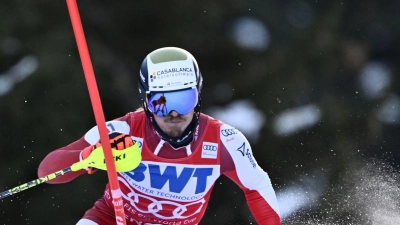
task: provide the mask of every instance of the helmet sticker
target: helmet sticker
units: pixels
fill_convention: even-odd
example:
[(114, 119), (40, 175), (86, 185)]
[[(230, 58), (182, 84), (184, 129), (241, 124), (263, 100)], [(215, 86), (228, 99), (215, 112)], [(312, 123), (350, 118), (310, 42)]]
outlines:
[(148, 78), (150, 89), (155, 88), (157, 89), (153, 89), (158, 91), (159, 87), (174, 86), (183, 85), (187, 85), (186, 88), (194, 86), (198, 83), (196, 81), (197, 77), (195, 73), (195, 69), (193, 67), (193, 63), (191, 59), (186, 59), (188, 60), (184, 60), (161, 63), (155, 64), (151, 64), (148, 59), (148, 66), (149, 76)]

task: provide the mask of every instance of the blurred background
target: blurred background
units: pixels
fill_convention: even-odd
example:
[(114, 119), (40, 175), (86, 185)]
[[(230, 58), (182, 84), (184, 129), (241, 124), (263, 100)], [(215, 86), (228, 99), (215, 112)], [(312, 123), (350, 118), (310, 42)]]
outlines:
[[(140, 104), (137, 89), (137, 80), (140, 64), (148, 53), (160, 47), (173, 46), (184, 48), (193, 54), (197, 60), (204, 78), (203, 99), (203, 111), (240, 129), (251, 142), (254, 155), (260, 165), (269, 175), (276, 191), (284, 224), (371, 224), (390, 225), (400, 224), (400, 186), (399, 175), (400, 153), (400, 89), (399, 85), (400, 19), (398, 12), (400, 1), (394, 0), (330, 0), (307, 1), (303, 0), (161, 1), (129, 1), (79, 0), (78, 4), (106, 118), (110, 120), (135, 110)], [(41, 160), (50, 152), (79, 138), (95, 124), (94, 117), (65, 1), (43, 0), (31, 1), (7, 0), (0, 3), (0, 162), (0, 192), (37, 178), (36, 170)], [(42, 184), (0, 201), (0, 225), (75, 224), (102, 194), (107, 180), (106, 172), (98, 172), (90, 176), (82, 176), (67, 184), (57, 185)], [(216, 184), (205, 217), (201, 224), (256, 224), (248, 208), (241, 190), (229, 179), (221, 177)]]

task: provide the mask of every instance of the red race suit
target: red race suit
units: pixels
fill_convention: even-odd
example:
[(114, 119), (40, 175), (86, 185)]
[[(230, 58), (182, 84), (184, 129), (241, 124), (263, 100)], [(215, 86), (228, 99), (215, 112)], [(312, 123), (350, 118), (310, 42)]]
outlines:
[[(194, 225), (199, 223), (205, 212), (215, 182), (220, 175), (224, 174), (237, 184), (244, 192), (248, 205), (255, 219), (259, 225), (281, 225), (276, 196), (267, 173), (260, 168), (253, 156), (250, 144), (243, 134), (235, 128), (204, 114), (200, 114), (199, 123), (194, 134), (193, 140), (189, 145), (176, 149), (160, 138), (151, 125), (143, 110), (138, 110), (130, 113), (120, 118), (107, 122), (107, 127), (110, 132), (118, 132), (129, 134), (139, 145), (142, 156), (142, 160), (139, 166), (130, 172), (122, 172), (117, 174), (124, 204), (127, 225), (165, 224), (172, 225)], [(80, 139), (66, 146), (49, 153), (41, 163), (38, 170), (38, 176), (42, 177), (71, 165), (79, 160), (81, 150), (88, 146), (96, 143), (100, 139), (97, 127), (93, 127)], [(104, 196), (95, 203), (93, 208), (89, 209), (83, 217), (101, 225), (116, 224), (109, 184), (107, 184)], [(72, 172), (48, 182), (50, 183), (66, 183), (87, 171), (82, 171)]]

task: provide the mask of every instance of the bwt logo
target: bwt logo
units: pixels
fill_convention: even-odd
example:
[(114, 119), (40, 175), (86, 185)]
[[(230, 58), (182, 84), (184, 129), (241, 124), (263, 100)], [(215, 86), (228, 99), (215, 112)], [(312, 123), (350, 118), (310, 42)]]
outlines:
[(222, 131), (221, 129), (221, 134), (226, 137), (236, 134), (237, 134), (237, 130), (235, 129), (223, 129)]
[(195, 190), (195, 194), (204, 192), (207, 186), (207, 178), (213, 174), (213, 168), (203, 168), (183, 167), (178, 175), (176, 166), (166, 166), (163, 173), (161, 170), (161, 166), (156, 164), (151, 164), (145, 165), (144, 163), (140, 163), (138, 167), (131, 172), (125, 174), (129, 176), (132, 179), (138, 182), (142, 182), (146, 179), (150, 181), (150, 187), (161, 190), (167, 183), (169, 186), (169, 191), (176, 193), (181, 193), (190, 180), (194, 178), (197, 180)]
[(203, 147), (203, 150), (213, 151), (217, 151), (217, 149), (218, 147), (214, 145), (203, 145), (202, 149)]

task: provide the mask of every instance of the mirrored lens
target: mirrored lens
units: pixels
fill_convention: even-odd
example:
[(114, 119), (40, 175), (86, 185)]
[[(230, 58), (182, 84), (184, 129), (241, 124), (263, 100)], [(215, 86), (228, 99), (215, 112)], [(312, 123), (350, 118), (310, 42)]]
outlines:
[(170, 92), (163, 92), (151, 93), (147, 100), (148, 109), (153, 113), (161, 117), (167, 116), (171, 111), (175, 111), (183, 115), (189, 113), (197, 105), (198, 97), (198, 93), (196, 88), (186, 89), (186, 90)]

